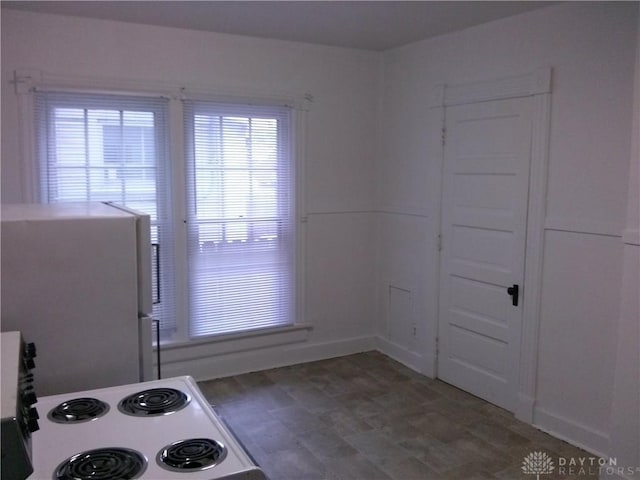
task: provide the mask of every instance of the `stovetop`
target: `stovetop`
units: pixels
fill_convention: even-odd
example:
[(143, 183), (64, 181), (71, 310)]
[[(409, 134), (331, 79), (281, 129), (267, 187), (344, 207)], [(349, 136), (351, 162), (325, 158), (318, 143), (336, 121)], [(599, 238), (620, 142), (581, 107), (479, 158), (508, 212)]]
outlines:
[[(119, 455), (128, 450), (141, 454), (146, 464), (135, 477), (122, 477), (159, 480), (200, 479), (265, 479), (264, 475), (213, 411), (191, 377), (185, 376), (108, 388), (43, 397), (38, 400), (37, 407), (40, 414), (40, 430), (33, 435), (33, 459), (34, 473), (28, 479), (41, 480), (56, 479), (54, 471), (66, 468), (65, 461), (83, 462), (80, 454), (96, 450), (99, 455), (106, 448), (116, 448)], [(197, 470), (193, 459), (203, 450), (213, 456), (215, 465), (203, 470)], [(179, 405), (171, 405), (171, 413), (156, 409), (156, 403), (171, 403), (179, 396)], [(143, 413), (133, 413), (128, 410), (134, 404), (141, 408)], [(79, 411), (81, 421), (65, 422), (66, 417), (73, 419)], [(168, 462), (174, 465), (160, 466), (164, 454)], [(105, 404), (106, 408), (95, 408), (94, 401)], [(95, 465), (109, 462), (98, 457)], [(144, 391), (152, 392), (146, 396), (139, 394)], [(185, 459), (187, 470), (183, 472)], [(90, 413), (89, 419), (85, 415), (86, 411)]]

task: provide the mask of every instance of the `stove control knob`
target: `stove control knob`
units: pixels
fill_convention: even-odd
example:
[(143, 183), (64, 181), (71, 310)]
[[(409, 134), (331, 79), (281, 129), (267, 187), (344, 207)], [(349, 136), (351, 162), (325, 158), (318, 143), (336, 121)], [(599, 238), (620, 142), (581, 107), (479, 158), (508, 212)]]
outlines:
[(27, 422), (27, 427), (30, 433), (31, 432), (32, 433), (38, 431), (39, 429), (39, 425), (37, 419), (28, 419)]
[(23, 393), (23, 394), (28, 392), (29, 391), (33, 390), (34, 377), (33, 374), (29, 374), (22, 376), (20, 379), (20, 387)]
[(36, 403), (37, 401), (37, 397), (32, 387), (27, 388), (22, 395), (22, 399), (25, 405), (28, 407)]
[(39, 416), (38, 412), (36, 408), (30, 408), (25, 412), (24, 421), (25, 425), (28, 431), (32, 433), (39, 430), (38, 420)]
[(35, 368), (35, 363), (33, 359), (37, 356), (36, 348), (34, 343), (24, 344), (24, 349), (23, 356), (26, 368), (29, 370)]
[(37, 356), (37, 352), (35, 344), (36, 343), (30, 343), (26, 344), (25, 348), (25, 352), (27, 356), (31, 358), (35, 358)]

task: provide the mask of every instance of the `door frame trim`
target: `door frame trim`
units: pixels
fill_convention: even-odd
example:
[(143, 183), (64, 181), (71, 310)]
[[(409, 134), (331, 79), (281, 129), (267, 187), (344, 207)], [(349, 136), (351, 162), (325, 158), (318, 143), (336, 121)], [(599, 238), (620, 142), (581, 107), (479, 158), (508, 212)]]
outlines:
[[(524, 289), (520, 356), (514, 415), (519, 419), (532, 424), (536, 397), (538, 354), (544, 242), (544, 231), (548, 172), (552, 79), (552, 67), (543, 67), (527, 74), (468, 83), (437, 85), (432, 92), (429, 107), (435, 123), (441, 125), (443, 140), (435, 153), (440, 174), (437, 215), (437, 235), (441, 235), (442, 227), (441, 223), (443, 203), (442, 186), (444, 167), (444, 140), (446, 121), (446, 109), (450, 106), (532, 96), (532, 126), (528, 205), (527, 209)], [(437, 302), (439, 302), (441, 253), (437, 252), (437, 270), (432, 278), (437, 278)], [(437, 370), (437, 336), (429, 346), (435, 354), (433, 358), (433, 372)], [(439, 328), (440, 306), (436, 304), (433, 310), (436, 314), (436, 328)]]

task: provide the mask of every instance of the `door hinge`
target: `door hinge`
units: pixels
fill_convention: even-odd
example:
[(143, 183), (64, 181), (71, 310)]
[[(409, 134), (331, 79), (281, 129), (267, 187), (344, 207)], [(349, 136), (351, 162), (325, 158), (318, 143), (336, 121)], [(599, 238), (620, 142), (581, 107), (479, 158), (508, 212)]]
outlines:
[(439, 337), (436, 337), (435, 340), (435, 347), (436, 355), (440, 354), (439, 353)]
[(445, 146), (446, 142), (446, 128), (443, 127), (441, 131), (441, 143), (443, 147)]
[(442, 250), (442, 236), (440, 233), (437, 238), (437, 246), (438, 252), (441, 252)]

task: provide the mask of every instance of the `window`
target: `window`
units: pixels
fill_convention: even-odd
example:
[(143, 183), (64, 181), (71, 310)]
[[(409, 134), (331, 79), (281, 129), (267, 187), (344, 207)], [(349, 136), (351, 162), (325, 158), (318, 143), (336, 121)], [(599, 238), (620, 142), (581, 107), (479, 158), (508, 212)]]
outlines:
[[(40, 92), (35, 95), (41, 200), (47, 202), (74, 201), (113, 201), (149, 214), (152, 222), (154, 297), (154, 317), (159, 319), (162, 340), (182, 342), (214, 335), (235, 333), (294, 324), (295, 306), (295, 256), (297, 247), (294, 217), (294, 171), (291, 150), (291, 108), (282, 106), (240, 105), (191, 100), (173, 101), (158, 97), (74, 93)], [(184, 120), (183, 132), (169, 131), (168, 117), (179, 118), (181, 108)], [(175, 146), (171, 151), (185, 153), (170, 158), (169, 143)]]
[(112, 201), (151, 215), (152, 224), (154, 297), (154, 317), (160, 320), (161, 329), (167, 331), (174, 329), (172, 261), (170, 254), (173, 235), (170, 222), (166, 169), (167, 149), (167, 117), (168, 101), (160, 98), (105, 95), (76, 94), (45, 92), (36, 95), (37, 136), (41, 179), (41, 200), (45, 202), (86, 201)]
[(188, 234), (190, 333), (191, 337), (250, 330), (293, 323), (294, 290), (294, 249), (292, 175), (290, 148), (290, 110), (284, 107), (234, 106), (205, 102), (185, 102), (185, 133), (189, 204)]

